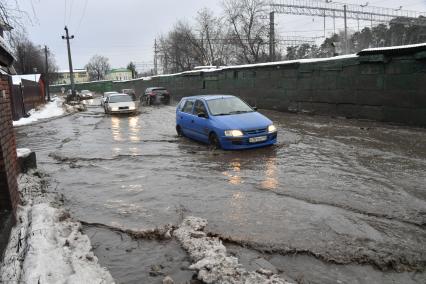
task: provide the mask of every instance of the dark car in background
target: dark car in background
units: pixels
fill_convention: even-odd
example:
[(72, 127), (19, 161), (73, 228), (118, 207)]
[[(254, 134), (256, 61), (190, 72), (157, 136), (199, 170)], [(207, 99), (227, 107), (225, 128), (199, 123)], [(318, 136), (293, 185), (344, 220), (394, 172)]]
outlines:
[(136, 93), (134, 89), (122, 89), (121, 93), (130, 95), (133, 99), (135, 102), (137, 99)]
[(162, 87), (151, 87), (146, 89), (140, 100), (142, 104), (148, 105), (161, 104), (169, 104), (170, 102), (170, 94), (168, 90), (166, 88)]
[(93, 93), (91, 91), (87, 90), (83, 90), (78, 94), (77, 95), (77, 96), (80, 100), (93, 99)]

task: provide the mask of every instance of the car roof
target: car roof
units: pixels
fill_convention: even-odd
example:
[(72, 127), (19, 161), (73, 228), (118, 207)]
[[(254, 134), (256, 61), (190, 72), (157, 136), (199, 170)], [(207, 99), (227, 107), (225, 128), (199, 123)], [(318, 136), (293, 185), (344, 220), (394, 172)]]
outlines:
[(117, 93), (115, 94), (111, 94), (110, 97), (115, 96), (130, 96), (130, 95), (122, 93)]
[(184, 97), (181, 99), (199, 99), (207, 101), (210, 100), (225, 98), (231, 98), (236, 96), (231, 95), (227, 95), (217, 94), (215, 95), (198, 95), (194, 96)]
[(151, 87), (147, 88), (147, 90), (160, 89), (167, 89), (164, 87)]

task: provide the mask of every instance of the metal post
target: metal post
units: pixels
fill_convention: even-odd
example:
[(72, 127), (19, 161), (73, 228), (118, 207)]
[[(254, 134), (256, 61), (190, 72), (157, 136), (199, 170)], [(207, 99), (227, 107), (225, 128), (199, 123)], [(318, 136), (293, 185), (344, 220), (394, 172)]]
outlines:
[(275, 61), (275, 23), (274, 18), (275, 12), (270, 12), (270, 23), (269, 42), (269, 48), (270, 62)]
[(324, 21), (323, 25), (324, 31), (324, 38), (326, 38), (326, 15), (324, 10)]
[(344, 26), (345, 30), (344, 34), (345, 40), (345, 54), (348, 54), (349, 53), (348, 46), (347, 29), (347, 7), (348, 6), (344, 5)]
[(51, 100), (50, 96), (49, 83), (49, 74), (48, 57), (48, 50), (46, 45), (44, 49), (45, 53), (45, 85), (47, 96), (47, 100), (49, 101)]
[(155, 38), (154, 51), (154, 75), (157, 75), (158, 74), (157, 55), (158, 52), (157, 47), (157, 42)]
[(71, 53), (70, 44), (69, 40), (74, 38), (74, 35), (70, 36), (69, 37), (67, 25), (66, 27), (65, 25), (66, 36), (62, 36), (62, 39), (66, 39), (67, 41), (68, 58), (69, 62), (70, 75), (70, 79), (72, 94), (72, 99), (75, 99), (76, 95), (75, 88), (73, 72), (72, 60)]

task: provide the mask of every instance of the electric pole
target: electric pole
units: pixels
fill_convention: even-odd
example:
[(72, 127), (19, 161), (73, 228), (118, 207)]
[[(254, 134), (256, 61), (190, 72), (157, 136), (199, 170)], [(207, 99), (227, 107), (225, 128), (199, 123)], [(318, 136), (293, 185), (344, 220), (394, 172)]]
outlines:
[(270, 12), (270, 22), (269, 41), (269, 50), (270, 60), (271, 62), (275, 61), (275, 22), (274, 20), (275, 12)]
[(46, 87), (47, 99), (49, 102), (51, 98), (50, 98), (49, 81), (49, 74), (48, 57), (48, 50), (47, 46), (44, 47), (45, 57), (45, 75)]
[(75, 99), (76, 96), (75, 89), (74, 81), (73, 70), (72, 62), (70, 44), (69, 39), (74, 39), (74, 35), (69, 36), (68, 29), (66, 25), (64, 29), (66, 32), (66, 36), (62, 36), (62, 39), (66, 39), (67, 41), (68, 59), (69, 63), (70, 75), (71, 91), (72, 91), (71, 99)]
[(157, 75), (158, 73), (158, 66), (157, 57), (158, 51), (157, 47), (158, 48), (156, 39), (155, 38), (154, 51), (154, 75)]
[(344, 29), (345, 45), (345, 54), (348, 54), (349, 53), (348, 46), (347, 28), (347, 7), (348, 6), (344, 5)]

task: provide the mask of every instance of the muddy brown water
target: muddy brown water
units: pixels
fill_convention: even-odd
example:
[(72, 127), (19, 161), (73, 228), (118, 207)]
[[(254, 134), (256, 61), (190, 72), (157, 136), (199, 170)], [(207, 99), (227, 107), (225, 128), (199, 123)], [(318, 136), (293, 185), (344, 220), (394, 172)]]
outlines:
[[(153, 228), (170, 223), (178, 224), (184, 216), (193, 215), (209, 219), (209, 233), (222, 237), (235, 254), (246, 259), (245, 266), (251, 266), (247, 255), (266, 258), (292, 280), (307, 283), (425, 283), (426, 279), (426, 129), (370, 122), (262, 111), (275, 122), (279, 130), (278, 145), (250, 151), (210, 151), (207, 146), (176, 136), (174, 128), (175, 110), (173, 106), (149, 107), (143, 109), (139, 115), (129, 117), (104, 115), (96, 99), (91, 101), (87, 112), (17, 129), (18, 146), (31, 148), (36, 151), (39, 167), (51, 174), (50, 188), (64, 195), (66, 205), (74, 218), (91, 223), (99, 223), (135, 230)], [(117, 233), (89, 226), (87, 230), (100, 260), (120, 283), (161, 283), (161, 275), (152, 276), (146, 270), (153, 265), (168, 267), (164, 273), (189, 281), (191, 274), (185, 268), (188, 261), (175, 243), (135, 240), (120, 235), (121, 243), (117, 243)], [(176, 254), (168, 259), (167, 254)]]

